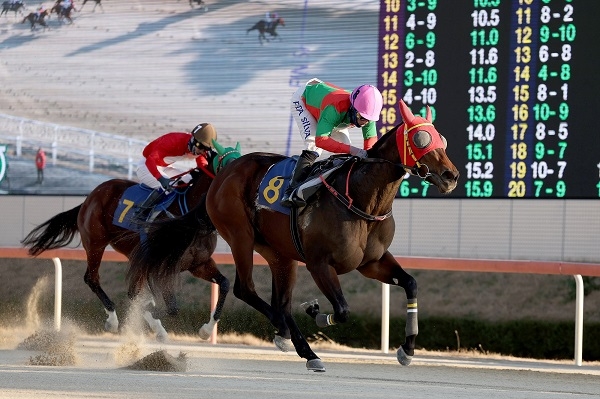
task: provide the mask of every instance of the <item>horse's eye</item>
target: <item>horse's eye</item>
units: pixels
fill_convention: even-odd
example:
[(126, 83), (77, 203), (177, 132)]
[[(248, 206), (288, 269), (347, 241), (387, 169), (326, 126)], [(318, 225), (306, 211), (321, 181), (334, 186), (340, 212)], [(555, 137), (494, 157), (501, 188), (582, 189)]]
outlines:
[(442, 135), (440, 133), (440, 136), (442, 140), (443, 144), (443, 148), (446, 149), (447, 147), (447, 142), (446, 138)]
[(416, 148), (421, 149), (425, 148), (431, 144), (432, 140), (432, 138), (429, 132), (422, 130), (416, 132), (412, 138), (413, 143)]

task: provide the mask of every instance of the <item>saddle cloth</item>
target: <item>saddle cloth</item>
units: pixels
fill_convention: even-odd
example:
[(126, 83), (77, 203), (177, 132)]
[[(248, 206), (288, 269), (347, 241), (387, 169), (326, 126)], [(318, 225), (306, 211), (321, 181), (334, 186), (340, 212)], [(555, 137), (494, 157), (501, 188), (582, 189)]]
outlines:
[[(143, 232), (143, 227), (140, 222), (132, 218), (138, 211), (139, 207), (154, 189), (140, 183), (132, 186), (125, 190), (120, 199), (113, 218), (113, 224), (126, 229), (138, 232)], [(152, 215), (154, 217), (167, 209), (178, 196), (181, 196), (185, 193), (173, 191), (161, 198), (159, 202), (155, 205)]]
[[(280, 201), (289, 185), (298, 157), (294, 156), (283, 160), (271, 166), (261, 181), (258, 191), (258, 205), (288, 215), (290, 214), (290, 209), (281, 205)], [(316, 162), (313, 166), (308, 178), (296, 190), (294, 195), (306, 201), (315, 194), (322, 184), (321, 177), (325, 179), (328, 177), (344, 163), (346, 159), (337, 159), (329, 158), (323, 161)]]

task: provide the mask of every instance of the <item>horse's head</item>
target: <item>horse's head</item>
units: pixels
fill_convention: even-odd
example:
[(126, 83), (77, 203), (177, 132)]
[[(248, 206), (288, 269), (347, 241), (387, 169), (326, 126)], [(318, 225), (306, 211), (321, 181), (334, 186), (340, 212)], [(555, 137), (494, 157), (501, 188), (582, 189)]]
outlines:
[(213, 170), (217, 173), (230, 162), (240, 157), (241, 157), (241, 146), (238, 141), (235, 148), (231, 147), (224, 147), (220, 145), (217, 141), (213, 139), (212, 142), (213, 146), (217, 152), (218, 156), (213, 158)]
[(277, 24), (283, 26), (285, 26), (285, 22), (283, 18), (281, 17), (280, 16), (277, 20)]
[(417, 176), (438, 187), (440, 193), (449, 193), (456, 188), (459, 172), (448, 157), (445, 150), (447, 145), (446, 139), (438, 132), (432, 123), (432, 117), (431, 110), (427, 106), (427, 113), (425, 118), (413, 114), (404, 101), (400, 100), (399, 107), (404, 122), (386, 134), (395, 136), (395, 140), (390, 137), (380, 141), (373, 150), (379, 152), (378, 156), (391, 161), (398, 159), (406, 171), (413, 175)]

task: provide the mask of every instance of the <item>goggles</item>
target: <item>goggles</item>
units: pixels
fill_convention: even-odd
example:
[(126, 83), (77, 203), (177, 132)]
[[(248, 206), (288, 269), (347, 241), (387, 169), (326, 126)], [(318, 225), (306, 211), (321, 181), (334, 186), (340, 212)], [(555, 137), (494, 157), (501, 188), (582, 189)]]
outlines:
[(356, 112), (356, 120), (359, 127), (361, 127), (365, 125), (371, 121), (365, 118), (357, 111)]
[(188, 148), (191, 153), (197, 152), (202, 151), (202, 150), (207, 151), (211, 150), (211, 148), (206, 146), (194, 138), (191, 138), (188, 144)]

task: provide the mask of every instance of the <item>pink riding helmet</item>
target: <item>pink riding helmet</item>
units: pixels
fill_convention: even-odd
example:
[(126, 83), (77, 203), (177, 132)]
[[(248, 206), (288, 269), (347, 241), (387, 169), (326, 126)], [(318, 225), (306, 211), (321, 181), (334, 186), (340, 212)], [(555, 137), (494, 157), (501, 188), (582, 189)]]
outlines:
[(383, 104), (382, 96), (379, 90), (374, 86), (365, 84), (360, 86), (353, 90), (350, 96), (350, 100), (353, 107), (359, 112), (362, 117), (371, 121), (378, 121), (379, 119)]

